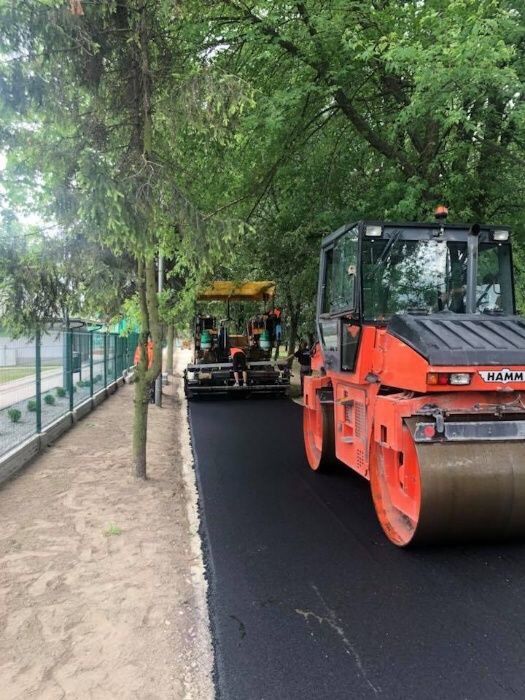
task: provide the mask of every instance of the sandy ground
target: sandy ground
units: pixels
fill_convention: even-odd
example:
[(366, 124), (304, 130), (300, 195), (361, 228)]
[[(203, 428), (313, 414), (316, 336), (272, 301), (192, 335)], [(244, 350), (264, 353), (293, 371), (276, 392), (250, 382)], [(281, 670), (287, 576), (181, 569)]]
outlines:
[[(3, 700), (79, 698), (92, 700), (127, 699), (213, 699), (212, 656), (205, 597), (206, 590), (198, 530), (196, 495), (185, 409), (179, 380), (165, 388), (164, 408), (150, 407), (149, 480), (144, 483), (130, 477), (130, 436), (133, 388), (127, 385), (90, 414), (15, 479), (0, 489), (0, 696)], [(177, 356), (179, 368), (187, 359), (183, 352)]]

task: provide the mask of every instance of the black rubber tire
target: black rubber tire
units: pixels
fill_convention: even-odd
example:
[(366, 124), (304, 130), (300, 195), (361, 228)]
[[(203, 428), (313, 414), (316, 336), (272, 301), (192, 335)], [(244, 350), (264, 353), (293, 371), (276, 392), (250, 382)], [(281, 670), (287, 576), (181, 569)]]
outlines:
[[(335, 455), (335, 448), (334, 407), (332, 403), (321, 403), (318, 400), (316, 410), (321, 410), (322, 422), (322, 447), (319, 455), (316, 449), (309, 451), (306, 445), (306, 440), (312, 437), (305, 432), (310, 431), (310, 427), (303, 425), (305, 433), (305, 444), (308, 462), (311, 470), (320, 473), (328, 473), (334, 470), (339, 463)], [(306, 408), (302, 410), (310, 410)]]
[(338, 464), (338, 461), (335, 455), (335, 432), (334, 409), (333, 404), (321, 404), (321, 408), (323, 415), (323, 437), (322, 460), (321, 471), (325, 473), (333, 471)]

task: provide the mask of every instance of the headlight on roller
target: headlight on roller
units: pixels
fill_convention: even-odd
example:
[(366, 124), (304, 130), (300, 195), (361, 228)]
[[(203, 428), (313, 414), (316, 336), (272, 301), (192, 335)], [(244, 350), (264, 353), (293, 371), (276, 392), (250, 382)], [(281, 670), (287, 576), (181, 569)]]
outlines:
[(470, 384), (471, 380), (471, 373), (450, 373), (450, 385), (466, 385)]

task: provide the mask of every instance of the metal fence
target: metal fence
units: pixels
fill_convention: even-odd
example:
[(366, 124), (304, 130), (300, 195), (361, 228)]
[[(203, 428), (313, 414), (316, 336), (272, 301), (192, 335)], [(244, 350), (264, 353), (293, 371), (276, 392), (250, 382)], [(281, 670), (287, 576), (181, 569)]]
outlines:
[(12, 339), (0, 333), (0, 456), (8, 452), (29, 438), (41, 432), (112, 383), (133, 365), (134, 352), (138, 342), (138, 335), (119, 336), (115, 333), (103, 333), (84, 329), (67, 331), (50, 329), (30, 339)]

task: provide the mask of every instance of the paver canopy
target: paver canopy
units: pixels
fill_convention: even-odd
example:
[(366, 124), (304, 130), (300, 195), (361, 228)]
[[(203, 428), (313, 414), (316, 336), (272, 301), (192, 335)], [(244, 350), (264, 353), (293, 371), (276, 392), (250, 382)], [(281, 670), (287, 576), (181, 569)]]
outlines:
[(238, 301), (249, 300), (267, 300), (272, 299), (275, 295), (275, 282), (271, 281), (253, 281), (241, 283), (237, 283), (230, 281), (214, 281), (211, 285), (200, 292), (197, 297), (199, 301), (222, 300)]

